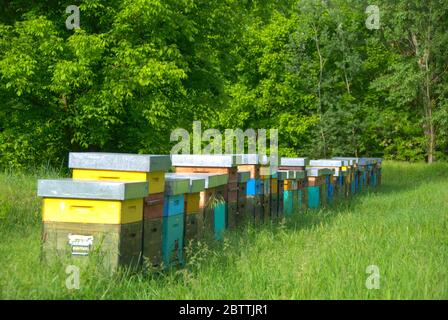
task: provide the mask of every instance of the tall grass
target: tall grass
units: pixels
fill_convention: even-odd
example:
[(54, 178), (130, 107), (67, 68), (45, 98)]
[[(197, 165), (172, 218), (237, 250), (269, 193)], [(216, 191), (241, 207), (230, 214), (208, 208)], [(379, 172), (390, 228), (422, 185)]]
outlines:
[[(0, 223), (0, 298), (61, 299), (444, 299), (448, 298), (448, 224), (448, 164), (425, 165), (389, 162), (385, 164), (382, 189), (370, 191), (329, 209), (298, 214), (282, 223), (257, 227), (249, 226), (227, 233), (223, 242), (209, 244), (203, 243), (187, 248), (188, 258), (186, 268), (165, 272), (108, 275), (93, 264), (82, 268), (80, 290), (68, 290), (65, 285), (67, 277), (64, 264), (45, 265), (40, 262), (40, 202), (36, 197), (36, 175), (22, 175), (0, 174), (0, 209), (4, 216)], [(371, 265), (378, 266), (380, 273), (380, 290), (370, 290), (365, 286), (368, 275), (366, 268)], [(60, 175), (53, 172), (45, 176)]]

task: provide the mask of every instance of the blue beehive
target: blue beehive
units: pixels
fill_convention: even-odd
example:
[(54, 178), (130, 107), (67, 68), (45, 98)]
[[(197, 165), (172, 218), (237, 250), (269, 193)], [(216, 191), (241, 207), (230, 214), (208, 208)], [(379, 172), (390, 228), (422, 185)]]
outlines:
[(170, 216), (182, 214), (184, 213), (184, 198), (185, 200), (184, 194), (180, 194), (182, 195), (166, 196), (165, 196), (164, 200), (164, 204), (163, 215), (166, 216)]
[(333, 202), (334, 192), (334, 186), (333, 184), (329, 184), (328, 187), (327, 192), (328, 198), (328, 202), (331, 203)]
[(344, 191), (344, 189), (345, 179), (343, 175), (341, 175), (338, 177), (339, 191), (339, 196), (343, 198), (345, 196)]
[(249, 179), (247, 182), (247, 196), (254, 196), (258, 195), (263, 194), (263, 192), (262, 181), (258, 179)]
[(184, 214), (182, 214), (166, 216), (163, 217), (162, 247), (162, 259), (165, 267), (169, 267), (175, 265), (184, 265), (183, 252), (184, 226)]
[(332, 183), (331, 182), (331, 176), (327, 175), (325, 178), (326, 187), (327, 191), (327, 199), (328, 203), (332, 203), (334, 191), (334, 187)]

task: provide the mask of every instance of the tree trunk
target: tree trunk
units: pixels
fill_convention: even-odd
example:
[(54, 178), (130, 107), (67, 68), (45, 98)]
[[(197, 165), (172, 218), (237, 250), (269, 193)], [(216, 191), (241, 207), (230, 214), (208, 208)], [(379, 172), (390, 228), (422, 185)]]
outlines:
[(431, 164), (435, 161), (435, 133), (433, 117), (433, 104), (431, 96), (431, 80), (429, 66), (429, 49), (425, 54), (425, 64), (426, 78), (425, 82), (426, 100), (425, 98), (427, 113), (428, 135), (427, 140), (428, 138), (428, 163)]
[(316, 49), (319, 57), (319, 64), (320, 68), (318, 86), (319, 108), (320, 122), (320, 131), (323, 143), (323, 150), (324, 158), (328, 157), (327, 156), (327, 148), (325, 134), (323, 128), (322, 120), (323, 116), (322, 105), (322, 99), (321, 94), (322, 86), (323, 74), (324, 66), (325, 62), (321, 53), (319, 40), (318, 35), (317, 28), (314, 28), (315, 38)]

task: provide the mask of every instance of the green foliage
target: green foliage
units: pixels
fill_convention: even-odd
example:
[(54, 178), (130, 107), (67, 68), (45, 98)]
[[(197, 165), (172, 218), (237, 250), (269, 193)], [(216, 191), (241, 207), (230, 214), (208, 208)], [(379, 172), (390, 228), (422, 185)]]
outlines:
[[(49, 161), (58, 164), (66, 158), (68, 151), (90, 150), (155, 153), (167, 153), (171, 150), (170, 131), (179, 127), (189, 129), (194, 120), (202, 120), (204, 127), (227, 128), (279, 128), (279, 151), (284, 155), (308, 155), (314, 157), (328, 157), (334, 155), (369, 155), (395, 159), (420, 160), (429, 157), (430, 128), (434, 130), (436, 158), (448, 154), (448, 100), (446, 47), (448, 40), (445, 29), (447, 6), (439, 1), (380, 1), (381, 30), (368, 30), (365, 26), (365, 3), (353, 0), (322, 1), (302, 0), (265, 1), (205, 0), (91, 0), (77, 1), (81, 15), (81, 29), (69, 31), (65, 26), (67, 1), (34, 2), (14, 0), (3, 6), (0, 15), (0, 166), (22, 168)], [(429, 69), (421, 67), (425, 52), (429, 52)], [(428, 25), (431, 33), (427, 40)]]

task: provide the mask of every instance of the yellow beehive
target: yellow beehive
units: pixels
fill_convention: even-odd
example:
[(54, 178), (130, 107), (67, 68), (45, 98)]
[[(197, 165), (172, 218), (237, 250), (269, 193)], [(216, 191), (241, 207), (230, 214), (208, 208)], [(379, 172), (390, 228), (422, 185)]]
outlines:
[(165, 172), (169, 171), (171, 167), (171, 163), (170, 156), (150, 155), (116, 154), (112, 153), (70, 153), (69, 158), (69, 166), (73, 171), (73, 178), (79, 180), (116, 181), (128, 182), (130, 181), (149, 182), (149, 187), (148, 194), (164, 193), (165, 189)]
[(62, 222), (79, 223), (102, 224), (124, 224), (137, 222), (142, 220), (143, 204), (143, 199), (125, 200), (126, 201), (104, 200), (76, 199), (63, 198), (43, 198), (42, 218), (43, 222)]
[(87, 180), (110, 181), (145, 181), (149, 182), (149, 194), (163, 193), (165, 188), (165, 177), (164, 179), (165, 172), (142, 172), (120, 171), (103, 170), (81, 169), (73, 169), (73, 173), (72, 178), (78, 180)]
[(285, 180), (284, 183), (284, 191), (289, 191), (294, 190), (294, 187), (293, 180)]
[(148, 184), (145, 182), (106, 182), (74, 180), (67, 179), (65, 180), (40, 180), (38, 187), (38, 195), (43, 198), (42, 218), (43, 222), (57, 222), (74, 223), (97, 224), (127, 224), (142, 221), (143, 217), (143, 199), (148, 193)]
[(186, 194), (185, 199), (186, 204), (185, 206), (185, 210), (186, 214), (190, 214), (199, 213), (200, 211), (200, 193), (188, 193), (190, 194)]

